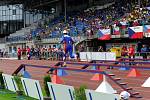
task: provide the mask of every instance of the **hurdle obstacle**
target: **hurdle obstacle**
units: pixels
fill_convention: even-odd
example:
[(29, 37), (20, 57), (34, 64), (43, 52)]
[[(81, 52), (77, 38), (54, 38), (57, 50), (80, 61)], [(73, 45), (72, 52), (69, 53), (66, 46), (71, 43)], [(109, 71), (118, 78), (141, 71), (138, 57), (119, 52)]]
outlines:
[[(85, 66), (83, 65), (95, 66), (93, 65), (98, 66), (103, 66), (107, 67), (112, 66), (115, 68), (121, 68), (123, 65), (107, 64), (101, 63), (94, 63), (80, 62), (66, 62), (67, 64), (76, 65), (81, 65)], [(150, 70), (150, 67), (146, 67), (141, 65), (140, 66), (130, 65), (127, 65), (123, 67), (126, 67), (138, 69), (143, 69)], [(63, 64), (63, 62), (58, 62), (61, 64)], [(82, 67), (81, 69), (83, 69)]]
[[(134, 92), (132, 90), (132, 88), (128, 88), (123, 85), (128, 85), (125, 83), (121, 83), (118, 81), (122, 79), (118, 78), (114, 78), (115, 75), (111, 74), (107, 74), (106, 72), (107, 75), (105, 76), (110, 77), (108, 78), (114, 81), (112, 82), (114, 82), (124, 90), (129, 92), (130, 93), (132, 97), (140, 97), (139, 94), (140, 93)], [(106, 66), (107, 67), (112, 66), (116, 68), (119, 68), (123, 66), (119, 65), (110, 64), (98, 63), (94, 63), (80, 62), (67, 62), (67, 64), (77, 65), (90, 66), (94, 65), (97, 66)], [(83, 71), (82, 67), (80, 70), (80, 68), (76, 69), (78, 68), (71, 69), (58, 67), (56, 68), (57, 67), (48, 67), (51, 68), (55, 70), (59, 69), (68, 70), (79, 72), (88, 72), (89, 71), (91, 73), (98, 73), (103, 71), (94, 72), (96, 71), (90, 70), (86, 70), (84, 69)], [(127, 67), (138, 69), (145, 69), (150, 70), (150, 68), (149, 67), (141, 66), (134, 66), (136, 65), (132, 66), (134, 65), (130, 66), (128, 65)], [(26, 66), (34, 67), (41, 68), (39, 67), (45, 68), (49, 68), (47, 67), (49, 66), (41, 66), (35, 65), (31, 65), (23, 64)], [(57, 63), (59, 67), (60, 65), (64, 63), (62, 62), (58, 62), (59, 63)], [(105, 73), (101, 73), (99, 74), (103, 74)]]
[[(136, 69), (136, 72), (138, 72), (138, 74), (141, 72), (137, 71), (137, 69), (150, 70), (150, 67), (146, 67), (141, 65), (135, 66), (137, 65), (123, 65), (125, 66), (121, 65), (108, 64), (100, 63), (94, 63), (80, 62), (66, 62), (68, 64), (77, 65), (81, 65), (85, 66), (83, 65), (96, 66), (103, 66), (107, 67), (112, 66), (115, 68), (128, 67), (129, 68)], [(83, 68), (82, 66), (81, 70)], [(62, 63), (64, 62), (59, 62)], [(147, 61), (146, 63), (148, 64)], [(140, 63), (142, 63), (141, 61)], [(132, 70), (131, 71), (132, 73)], [(130, 73), (130, 72), (129, 71), (129, 73)], [(136, 77), (136, 76), (135, 75), (135, 77)]]
[[(98, 63), (103, 62), (110, 62), (115, 64), (116, 63), (133, 63), (133, 61), (127, 61), (123, 59), (118, 59), (120, 60), (95, 60), (92, 62), (100, 62)], [(134, 64), (150, 64), (150, 62), (141, 61), (135, 62), (134, 60)], [(129, 59), (131, 58), (124, 58), (128, 60)], [(131, 60), (133, 60), (132, 58)]]
[(139, 60), (146, 61), (150, 61), (150, 58), (145, 59), (137, 58), (120, 58), (123, 60), (137, 60), (141, 61)]
[(80, 72), (92, 73), (96, 74), (96, 73), (105, 75), (106, 76), (110, 79), (121, 88), (125, 91), (129, 92), (130, 93), (132, 97), (136, 98), (140, 98), (141, 97), (138, 92), (134, 92), (132, 88), (128, 88), (127, 84), (125, 83), (121, 83), (120, 81), (121, 79), (120, 78), (116, 78), (114, 74), (107, 74), (106, 72), (102, 71), (94, 70), (90, 70), (86, 69), (85, 71), (85, 69), (75, 68), (59, 67), (58, 66), (56, 67), (57, 66), (51, 67), (46, 66), (32, 65), (24, 64), (24, 66), (27, 66), (39, 68), (49, 68), (50, 71), (50, 68), (54, 68), (52, 69), (57, 70), (59, 69), (71, 71)]
[[(79, 65), (83, 65), (96, 66), (103, 66), (107, 67), (112, 66), (115, 68), (120, 68), (125, 67), (129, 68), (136, 69), (136, 72), (137, 72), (136, 75), (132, 76), (134, 75), (127, 75), (127, 77), (137, 77), (141, 75), (141, 74), (137, 69), (145, 69), (150, 70), (150, 67), (146, 67), (141, 65), (142, 66), (130, 65), (123, 65), (125, 66), (121, 65), (115, 65), (111, 64), (97, 63), (92, 63), (78, 62), (80, 63), (74, 62), (67, 62), (67, 64)], [(132, 69), (130, 73), (129, 71), (129, 74), (132, 73)], [(60, 63), (62, 63), (61, 61)], [(82, 66), (82, 68), (83, 68), (83, 67)]]
[[(53, 75), (52, 76), (52, 83), (60, 84), (64, 84), (64, 81), (58, 76), (58, 70), (62, 70), (64, 69), (60, 69), (56, 70), (55, 70)], [(58, 66), (55, 66), (56, 68), (60, 65), (58, 64), (60, 63), (56, 64)]]
[[(94, 81), (99, 81), (103, 79), (103, 75), (101, 74), (96, 74), (90, 79)], [(94, 66), (97, 68), (95, 69), (91, 69), (94, 70), (100, 70), (100, 67), (98, 66)]]
[[(26, 71), (26, 67), (30, 67), (39, 68), (44, 68), (48, 69), (49, 72), (50, 68), (49, 66), (43, 66), (45, 65), (40, 66), (36, 65), (25, 64), (21, 64), (13, 73), (12, 75), (16, 75), (23, 69), (25, 71)], [(58, 73), (56, 69), (55, 72), (52, 76), (52, 82), (55, 83), (59, 84), (63, 84), (65, 82), (56, 74)], [(56, 67), (60, 65), (59, 61), (58, 63), (55, 64)], [(53, 70), (55, 69), (51, 67), (51, 70)], [(61, 70), (63, 70), (62, 68)]]
[[(56, 69), (61, 69), (73, 71), (80, 72), (81, 72), (96, 73), (105, 75), (110, 79), (121, 88), (125, 91), (129, 92), (131, 95), (131, 97), (137, 98), (141, 98), (141, 97), (138, 92), (134, 92), (133, 89), (134, 88), (129, 87), (129, 89), (127, 83), (122, 83), (120, 78), (116, 78), (114, 74), (107, 74), (106, 72), (97, 70), (90, 70), (86, 69), (85, 71), (85, 69), (75, 68), (71, 68), (63, 67), (65, 68), (60, 67), (56, 67)], [(75, 63), (73, 64), (77, 64), (77, 65), (79, 64)], [(87, 63), (86, 64), (87, 66)]]

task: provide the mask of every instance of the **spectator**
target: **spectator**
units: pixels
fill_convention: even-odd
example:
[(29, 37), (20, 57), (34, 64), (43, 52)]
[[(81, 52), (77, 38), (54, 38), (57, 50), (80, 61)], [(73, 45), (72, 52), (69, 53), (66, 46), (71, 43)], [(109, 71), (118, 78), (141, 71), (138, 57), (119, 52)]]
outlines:
[(79, 52), (84, 52), (84, 50), (85, 50), (83, 45), (81, 44), (79, 47)]
[(98, 52), (104, 52), (103, 47), (101, 46), (99, 46)]
[(21, 51), (20, 46), (17, 51), (18, 60), (21, 60)]
[[(133, 60), (135, 57), (135, 52), (134, 45), (130, 45), (129, 49), (128, 50), (128, 55), (130, 59), (130, 61), (135, 61)], [(129, 65), (132, 65), (132, 63), (129, 63)]]
[(143, 45), (142, 49), (141, 47), (141, 53), (143, 57), (143, 59), (147, 59), (147, 55), (148, 47), (147, 49), (146, 45)]
[(26, 55), (26, 48), (23, 48), (22, 51), (22, 57), (24, 58)]
[(129, 49), (128, 50), (128, 54), (129, 58), (135, 58), (135, 52), (134, 45), (130, 45)]
[(31, 50), (27, 45), (27, 59), (30, 60), (31, 56)]
[(12, 57), (15, 57), (15, 49), (13, 47), (12, 52)]
[(127, 55), (128, 51), (126, 46), (123, 46), (121, 52), (121, 56), (126, 57), (128, 54)]
[(137, 43), (137, 52), (141, 52), (142, 44), (140, 41)]

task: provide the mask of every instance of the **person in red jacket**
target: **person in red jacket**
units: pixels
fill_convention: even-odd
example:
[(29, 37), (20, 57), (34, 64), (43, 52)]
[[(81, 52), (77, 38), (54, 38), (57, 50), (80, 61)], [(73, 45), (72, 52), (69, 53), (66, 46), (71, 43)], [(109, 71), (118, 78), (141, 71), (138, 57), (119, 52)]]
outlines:
[(134, 45), (131, 45), (128, 50), (129, 59), (130, 58), (135, 58), (135, 50)]
[(18, 60), (21, 60), (21, 51), (20, 46), (17, 51)]
[[(136, 46), (132, 45), (131, 45), (128, 50), (128, 55), (130, 59), (130, 61), (134, 62), (133, 61), (135, 60), (133, 60), (135, 57), (135, 48), (134, 47)], [(128, 64), (131, 65), (131, 64), (132, 63)], [(131, 59), (132, 59), (132, 60), (131, 61)]]

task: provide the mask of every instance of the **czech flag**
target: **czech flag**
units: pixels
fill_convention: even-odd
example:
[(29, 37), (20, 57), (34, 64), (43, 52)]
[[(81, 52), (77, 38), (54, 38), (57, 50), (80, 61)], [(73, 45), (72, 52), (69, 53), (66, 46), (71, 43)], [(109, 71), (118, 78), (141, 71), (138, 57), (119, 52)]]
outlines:
[(143, 30), (143, 26), (137, 26), (135, 27), (129, 27), (128, 30), (129, 37), (132, 39), (139, 39), (143, 38), (143, 32), (144, 34)]
[(144, 27), (144, 31), (145, 37), (150, 37), (150, 25), (145, 25)]
[(150, 25), (145, 25), (144, 28), (144, 33), (150, 33)]
[(97, 39), (102, 40), (110, 40), (111, 36), (111, 34), (109, 33), (111, 33), (110, 29), (102, 29), (98, 31), (98, 36), (99, 38)]
[(114, 29), (113, 34), (116, 35), (120, 35), (120, 28), (118, 27), (114, 27)]

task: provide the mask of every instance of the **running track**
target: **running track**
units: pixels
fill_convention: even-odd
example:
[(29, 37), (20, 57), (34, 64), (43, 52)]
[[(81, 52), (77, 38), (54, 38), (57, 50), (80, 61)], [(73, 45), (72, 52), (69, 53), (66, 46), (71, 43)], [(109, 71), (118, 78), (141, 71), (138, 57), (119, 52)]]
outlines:
[[(126, 77), (126, 76), (129, 71), (120, 71), (117, 69), (109, 70), (105, 68), (103, 68), (101, 69), (111, 73), (115, 74), (117, 77), (122, 79), (124, 81), (122, 82), (127, 82), (129, 87), (133, 87), (133, 88), (135, 91), (140, 93), (140, 94), (144, 98), (136, 99), (133, 98), (129, 100), (150, 100), (150, 88), (145, 88), (141, 87), (141, 86), (148, 77), (150, 77), (150, 70), (141, 70), (142, 76), (138, 78), (130, 78)], [(66, 85), (70, 85), (73, 86), (78, 87), (83, 84), (84, 85), (85, 85), (90, 89), (96, 89), (101, 82), (102, 81), (91, 81), (90, 78), (94, 75), (92, 74), (82, 73), (77, 72), (73, 72), (69, 71), (69, 76), (67, 76), (63, 77), (63, 81), (64, 80)], [(22, 61), (14, 60), (0, 60), (0, 70), (7, 74), (11, 74), (18, 68), (20, 64), (27, 64), (42, 65), (53, 66), (57, 63), (56, 61), (52, 61), (36, 60), (29, 60), (31, 61), (25, 60), (20, 60)], [(39, 68), (33, 68), (27, 67), (28, 72), (31, 74), (33, 79), (35, 79), (40, 80), (41, 84), (43, 84), (43, 80), (42, 82), (44, 76), (48, 70), (49, 69)], [(115, 85), (112, 81), (108, 79), (108, 81), (112, 86), (115, 89), (119, 92), (122, 91), (119, 87)], [(68, 67), (72, 67), (81, 68), (81, 66), (68, 65), (70, 66)]]

